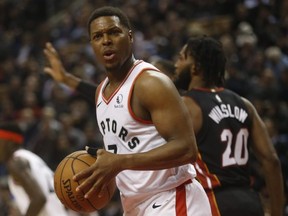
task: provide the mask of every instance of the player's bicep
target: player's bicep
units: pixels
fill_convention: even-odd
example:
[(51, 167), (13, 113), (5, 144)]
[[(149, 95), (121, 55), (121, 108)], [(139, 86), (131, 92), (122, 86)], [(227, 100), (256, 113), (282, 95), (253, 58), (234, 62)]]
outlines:
[(202, 115), (202, 111), (200, 107), (192, 98), (185, 96), (182, 97), (182, 98), (185, 104), (188, 109), (191, 119), (192, 117), (193, 126), (195, 134), (197, 134), (200, 130), (202, 128), (203, 120)]
[(265, 160), (269, 160), (273, 159), (276, 154), (276, 152), (273, 146), (270, 138), (268, 132), (264, 123), (258, 114), (255, 108), (248, 100), (244, 100), (247, 107), (248, 107), (250, 116), (252, 117), (252, 128), (251, 132), (252, 140), (252, 147), (253, 151), (258, 159), (261, 161)]
[[(171, 80), (167, 77), (161, 74), (153, 74), (152, 77), (149, 76), (145, 78), (145, 82), (141, 82), (138, 86), (137, 93), (142, 106), (148, 111), (154, 124), (161, 135), (163, 137), (167, 140), (174, 139), (178, 136), (184, 135), (188, 128), (190, 128), (192, 124), (187, 116), (189, 116), (188, 111), (177, 90)], [(191, 123), (191, 125), (188, 124)]]

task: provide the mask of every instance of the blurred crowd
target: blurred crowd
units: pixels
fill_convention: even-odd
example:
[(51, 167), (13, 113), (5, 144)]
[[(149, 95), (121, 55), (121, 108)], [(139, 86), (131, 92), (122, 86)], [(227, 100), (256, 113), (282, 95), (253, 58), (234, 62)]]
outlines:
[[(75, 150), (83, 149), (87, 145), (102, 147), (102, 140), (96, 124), (94, 104), (89, 103), (82, 95), (54, 82), (49, 76), (43, 73), (43, 68), (46, 64), (43, 53), (44, 44), (49, 40), (57, 48), (66, 67), (69, 72), (90, 82), (99, 83), (105, 75), (103, 69), (95, 61), (93, 52), (88, 39), (86, 23), (90, 14), (95, 8), (106, 5), (117, 6), (124, 10), (130, 19), (133, 26), (136, 58), (151, 62), (156, 59), (175, 60), (180, 49), (188, 37), (195, 35), (210, 35), (220, 40), (223, 44), (228, 59), (226, 87), (249, 99), (254, 104), (267, 127), (282, 164), (284, 180), (287, 188), (288, 180), (288, 1), (282, 0), (148, 0), (76, 0), (72, 1), (64, 0), (0, 0), (0, 121), (19, 121), (25, 132), (25, 142), (24, 147), (40, 155), (47, 163), (54, 170), (63, 157)], [(122, 215), (117, 195), (113, 204), (100, 212), (101, 216), (111, 216)], [(0, 215), (9, 215), (9, 210), (5, 204), (9, 196), (3, 192), (6, 187), (4, 179), (0, 184), (3, 189), (0, 198)], [(265, 188), (260, 177), (255, 186), (265, 195)], [(1, 176), (5, 178), (5, 168), (1, 167), (0, 171)]]

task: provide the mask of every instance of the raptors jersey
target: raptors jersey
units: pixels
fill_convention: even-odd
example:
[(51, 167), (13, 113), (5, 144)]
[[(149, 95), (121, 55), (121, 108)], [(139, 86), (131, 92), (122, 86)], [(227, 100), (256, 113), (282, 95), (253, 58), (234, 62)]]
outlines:
[[(22, 158), (28, 161), (31, 169), (31, 173), (42, 189), (44, 191), (47, 201), (44, 208), (40, 213), (39, 216), (50, 216), (54, 215), (61, 216), (66, 216), (67, 214), (65, 209), (57, 197), (54, 191), (53, 182), (53, 173), (40, 157), (29, 151), (22, 149), (18, 149), (20, 150), (15, 151), (13, 157)], [(26, 215), (25, 214), (30, 203), (29, 197), (21, 185), (17, 184), (17, 182), (9, 175), (8, 182), (9, 188), (18, 207), (22, 215)]]
[(214, 91), (203, 89), (194, 89), (184, 95), (189, 96), (200, 106), (202, 112), (203, 122), (202, 127), (196, 136), (197, 143), (199, 151), (197, 162), (195, 166), (197, 173), (197, 177), (205, 189), (206, 190), (219, 187), (238, 186), (249, 186), (250, 182), (249, 169), (248, 165), (249, 159), (248, 149), (250, 144), (250, 136), (251, 120), (249, 117), (248, 111), (244, 103), (240, 97), (234, 93), (226, 89), (221, 88)]
[[(130, 104), (134, 83), (138, 76), (145, 70), (154, 70), (156, 74), (159, 70), (150, 64), (143, 61), (136, 61), (124, 80), (109, 98), (105, 98), (103, 92), (109, 81), (107, 77), (101, 84), (99, 94), (96, 101), (96, 111), (99, 128), (103, 136), (106, 150), (118, 154), (132, 154), (146, 152), (165, 144), (166, 142), (159, 134), (152, 122), (139, 119), (134, 114)], [(126, 170), (119, 173), (116, 178), (116, 182), (121, 194), (122, 203), (125, 210), (131, 209), (135, 206), (154, 195), (160, 192), (175, 188), (190, 179), (194, 177), (196, 173), (193, 166), (189, 165), (182, 166), (168, 169), (153, 171), (140, 171)]]

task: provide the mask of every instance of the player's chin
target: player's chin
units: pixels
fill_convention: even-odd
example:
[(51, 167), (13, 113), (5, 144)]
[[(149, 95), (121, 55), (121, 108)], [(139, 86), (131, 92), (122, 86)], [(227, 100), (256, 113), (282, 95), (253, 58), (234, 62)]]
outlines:
[(114, 61), (110, 60), (112, 61), (105, 61), (104, 65), (105, 65), (106, 70), (109, 71), (118, 70), (120, 67), (120, 65), (118, 61)]

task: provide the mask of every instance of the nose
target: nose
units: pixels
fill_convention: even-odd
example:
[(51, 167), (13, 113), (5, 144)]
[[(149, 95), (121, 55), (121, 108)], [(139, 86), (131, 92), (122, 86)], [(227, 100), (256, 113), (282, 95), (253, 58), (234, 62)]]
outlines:
[(103, 44), (106, 45), (111, 43), (112, 42), (111, 39), (108, 34), (104, 34), (103, 37)]

